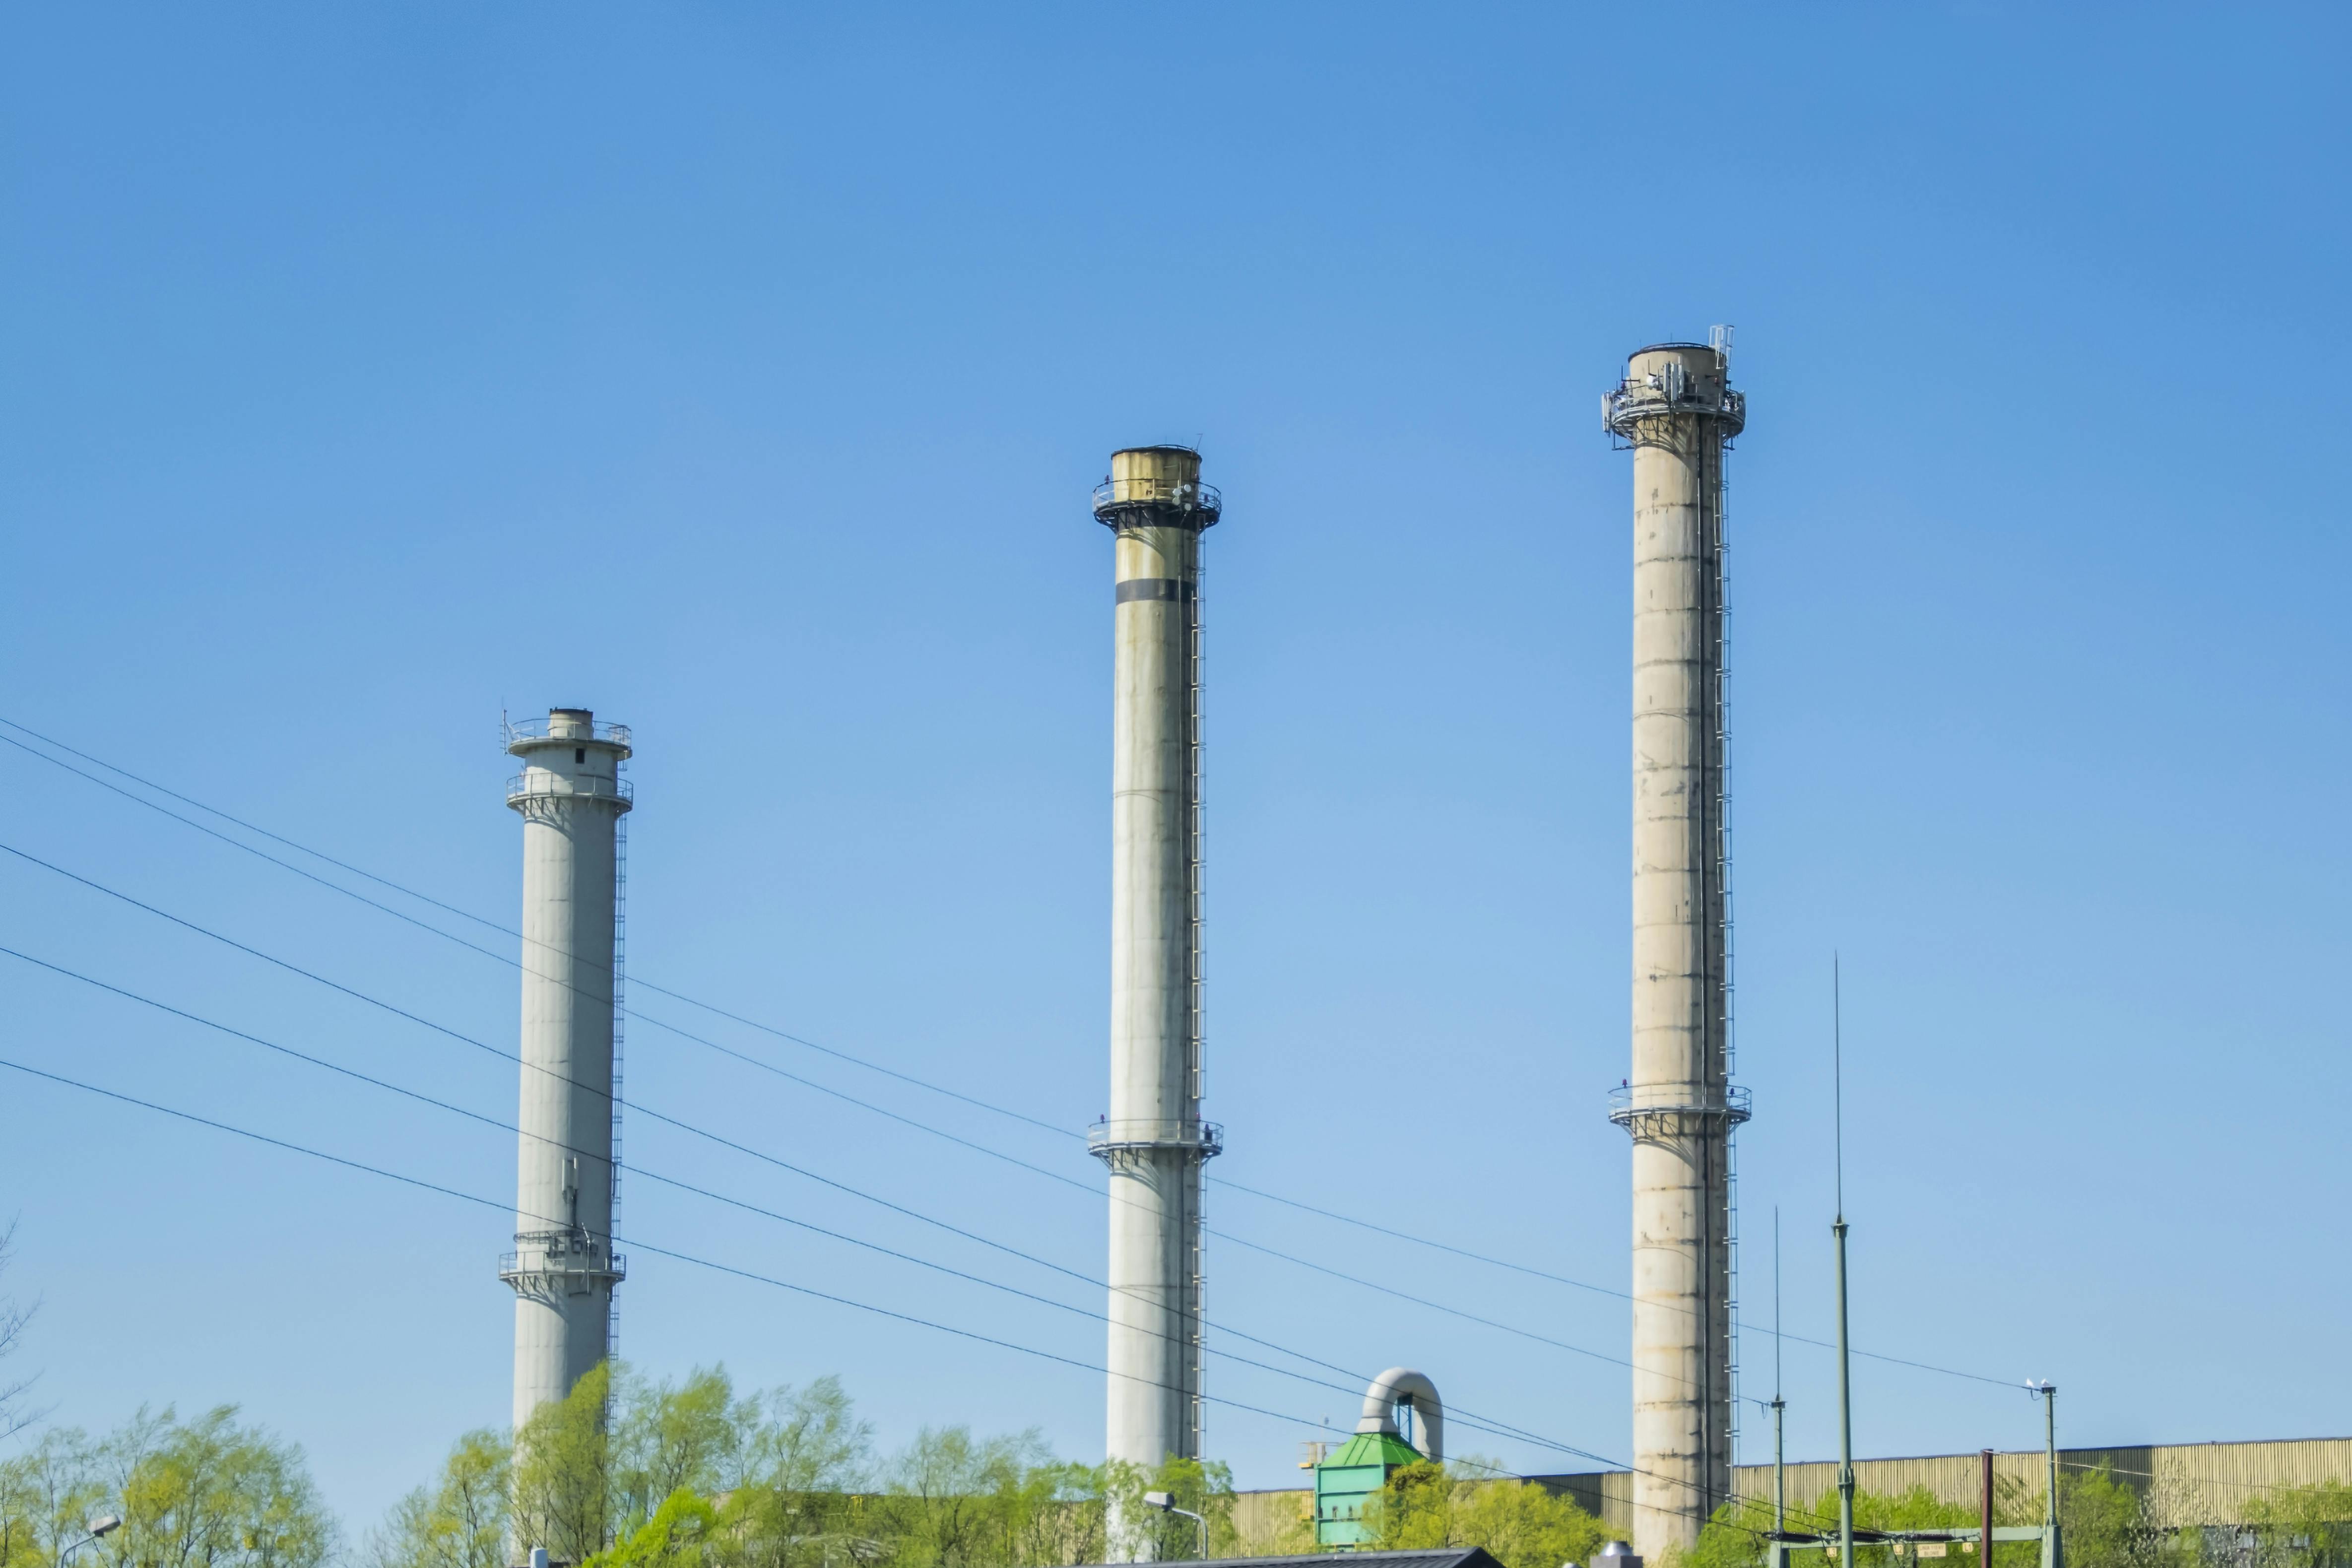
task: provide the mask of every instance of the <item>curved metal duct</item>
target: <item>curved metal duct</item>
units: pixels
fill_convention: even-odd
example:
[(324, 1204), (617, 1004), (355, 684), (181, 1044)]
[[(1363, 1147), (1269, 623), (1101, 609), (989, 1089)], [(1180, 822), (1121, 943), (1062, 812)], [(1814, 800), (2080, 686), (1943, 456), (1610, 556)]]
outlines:
[(1414, 1412), (1416, 1447), (1430, 1461), (1443, 1461), (1443, 1405), (1434, 1384), (1423, 1372), (1397, 1366), (1382, 1373), (1370, 1384), (1356, 1431), (1360, 1434), (1383, 1434), (1402, 1436), (1395, 1419), (1395, 1405), (1409, 1401)]

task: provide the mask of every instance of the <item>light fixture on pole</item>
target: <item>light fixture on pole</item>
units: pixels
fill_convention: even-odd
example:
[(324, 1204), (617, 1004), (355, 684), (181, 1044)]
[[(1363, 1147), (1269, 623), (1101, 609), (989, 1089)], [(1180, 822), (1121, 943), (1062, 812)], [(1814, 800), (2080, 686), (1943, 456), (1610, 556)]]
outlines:
[(2046, 1472), (2045, 1513), (2041, 1568), (2063, 1568), (2063, 1552), (2058, 1509), (2059, 1479), (2054, 1423), (2055, 1383), (2046, 1379), (2027, 1383), (2028, 1394), (2042, 1401), (2044, 1406)]
[(1208, 1526), (1205, 1518), (1201, 1514), (1177, 1507), (1172, 1494), (1166, 1491), (1148, 1491), (1142, 1496), (1146, 1506), (1166, 1513), (1175, 1514), (1193, 1520), (1199, 1528), (1201, 1559), (1204, 1561), (1208, 1558)]
[(57, 1568), (66, 1568), (66, 1564), (76, 1552), (120, 1528), (123, 1521), (120, 1516), (105, 1515), (90, 1519), (86, 1525), (87, 1534), (62, 1550), (57, 1559)]

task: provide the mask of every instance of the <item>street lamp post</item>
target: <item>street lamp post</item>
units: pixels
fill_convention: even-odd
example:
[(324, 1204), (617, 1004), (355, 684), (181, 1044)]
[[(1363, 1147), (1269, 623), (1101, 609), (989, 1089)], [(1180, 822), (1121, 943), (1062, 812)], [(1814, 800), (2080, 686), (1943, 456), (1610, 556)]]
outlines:
[(1207, 1561), (1209, 1554), (1207, 1521), (1202, 1515), (1175, 1506), (1173, 1494), (1164, 1491), (1147, 1491), (1142, 1498), (1147, 1506), (1164, 1512), (1181, 1516), (1193, 1520), (1199, 1528), (1201, 1560)]
[(82, 1548), (120, 1528), (123, 1521), (120, 1516), (106, 1515), (90, 1519), (86, 1525), (87, 1534), (66, 1547), (60, 1552), (56, 1561), (56, 1568), (65, 1568), (73, 1554)]
[(2045, 1516), (2041, 1568), (2063, 1568), (2063, 1551), (2058, 1513), (2059, 1482), (2054, 1423), (2055, 1384), (2044, 1379), (2027, 1384), (2030, 1394), (2042, 1401), (2045, 1414), (2046, 1489)]

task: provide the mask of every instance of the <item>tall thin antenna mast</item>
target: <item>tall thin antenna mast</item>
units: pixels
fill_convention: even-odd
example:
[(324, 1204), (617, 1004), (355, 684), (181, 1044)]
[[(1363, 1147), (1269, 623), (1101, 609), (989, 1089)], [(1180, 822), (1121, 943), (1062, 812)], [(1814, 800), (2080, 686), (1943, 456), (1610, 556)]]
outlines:
[(1837, 1223), (1843, 1226), (1842, 1058), (1842, 976), (1840, 956), (1833, 952), (1833, 1151)]
[(1854, 1568), (1853, 1505), (1855, 1488), (1852, 1443), (1846, 1244), (1848, 1228), (1843, 1213), (1842, 976), (1839, 956), (1833, 952), (1833, 1103), (1836, 1186), (1836, 1215), (1834, 1223), (1838, 1373), (1841, 1455), (1838, 1477), (1839, 1504), (1839, 1545), (1841, 1568)]
[(1777, 1205), (1774, 1208), (1774, 1247), (1773, 1251), (1775, 1386), (1771, 1406), (1774, 1421), (1774, 1531), (1776, 1537), (1785, 1531), (1786, 1510), (1784, 1428), (1785, 1402), (1781, 1391), (1781, 1302), (1780, 1216)]

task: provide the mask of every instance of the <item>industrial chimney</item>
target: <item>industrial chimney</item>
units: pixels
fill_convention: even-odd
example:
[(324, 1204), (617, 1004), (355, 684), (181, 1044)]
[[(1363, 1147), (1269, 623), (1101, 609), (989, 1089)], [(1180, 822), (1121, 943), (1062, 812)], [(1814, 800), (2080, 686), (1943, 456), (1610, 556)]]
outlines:
[(632, 753), (626, 727), (595, 722), (589, 710), (555, 708), (547, 718), (507, 726), (507, 750), (522, 761), (523, 771), (507, 784), (507, 801), (524, 822), (517, 1233), (499, 1274), (517, 1292), (512, 1419), (519, 1431), (538, 1406), (562, 1398), (610, 1352), (614, 1288), (624, 1279), (624, 1261), (612, 1247), (618, 1100), (615, 1071), (620, 868), (631, 790), (620, 769)]
[(1632, 1071), (1610, 1114), (1633, 1135), (1633, 1546), (1648, 1561), (1692, 1547), (1713, 1509), (1731, 1498), (1734, 1222), (1730, 1133), (1748, 1115), (1746, 1093), (1732, 1087), (1728, 805), (1725, 713), (1724, 453), (1744, 425), (1744, 396), (1728, 386), (1728, 329), (1717, 329), (1714, 344), (1663, 343), (1633, 353), (1621, 387), (1604, 396), (1604, 425), (1617, 445), (1634, 451)]
[(1220, 1152), (1220, 1130), (1201, 1119), (1202, 1059), (1200, 548), (1202, 534), (1221, 515), (1218, 492), (1201, 483), (1199, 454), (1182, 447), (1150, 447), (1114, 453), (1109, 479), (1094, 491), (1094, 516), (1113, 531), (1115, 544), (1111, 986), (1109, 1111), (1090, 1131), (1090, 1146), (1109, 1169), (1107, 1458), (1153, 1468), (1171, 1457), (1199, 1458), (1202, 1445), (1202, 1163)]

